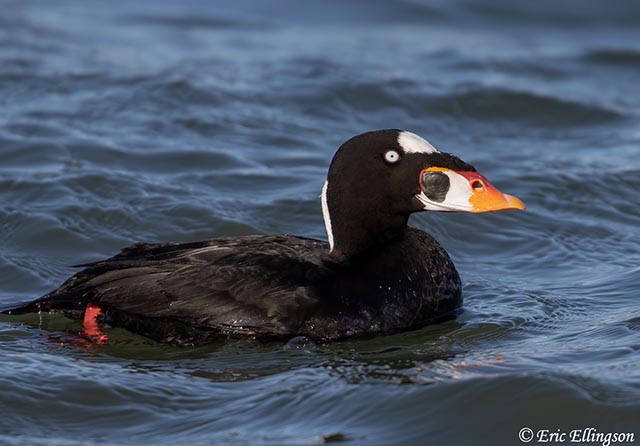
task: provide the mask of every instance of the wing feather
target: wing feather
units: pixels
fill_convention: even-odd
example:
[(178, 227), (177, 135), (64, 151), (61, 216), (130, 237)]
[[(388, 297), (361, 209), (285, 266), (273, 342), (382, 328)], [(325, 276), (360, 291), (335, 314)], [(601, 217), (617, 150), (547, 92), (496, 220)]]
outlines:
[(204, 329), (243, 333), (286, 333), (292, 331), (312, 312), (318, 302), (311, 285), (313, 278), (325, 273), (322, 258), (327, 249), (326, 244), (312, 239), (288, 236), (250, 236), (237, 238), (224, 238), (192, 243), (137, 244), (122, 250), (118, 255), (105, 260), (86, 264), (85, 268), (38, 302), (45, 307), (83, 311), (88, 302), (99, 305), (116, 320), (126, 313), (127, 319), (144, 318), (171, 319)]

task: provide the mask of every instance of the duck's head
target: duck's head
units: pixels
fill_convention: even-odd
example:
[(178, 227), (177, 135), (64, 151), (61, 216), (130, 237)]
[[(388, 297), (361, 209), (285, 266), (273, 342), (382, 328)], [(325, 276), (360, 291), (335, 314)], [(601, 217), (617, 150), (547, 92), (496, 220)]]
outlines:
[(424, 139), (414, 133), (394, 129), (368, 132), (351, 138), (340, 147), (333, 158), (322, 192), (322, 206), (325, 223), (332, 252), (342, 255), (355, 254), (394, 235), (404, 229), (411, 213), (423, 211), (444, 211), (491, 212), (513, 209), (525, 209), (524, 204), (515, 197), (502, 193), (472, 166), (450, 154), (439, 151)]

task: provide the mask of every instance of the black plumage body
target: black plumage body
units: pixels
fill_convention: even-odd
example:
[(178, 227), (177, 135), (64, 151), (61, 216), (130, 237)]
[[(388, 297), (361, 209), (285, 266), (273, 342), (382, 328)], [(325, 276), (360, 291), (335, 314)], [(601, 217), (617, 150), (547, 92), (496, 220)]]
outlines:
[(90, 264), (46, 296), (13, 312), (63, 310), (72, 317), (81, 318), (88, 303), (102, 307), (105, 322), (113, 326), (120, 326), (162, 342), (197, 343), (209, 341), (220, 335), (251, 335), (259, 337), (286, 338), (301, 335), (318, 340), (334, 340), (357, 336), (396, 332), (423, 326), (433, 320), (448, 314), (462, 304), (460, 280), (453, 264), (444, 250), (431, 236), (421, 231), (408, 227), (390, 239), (346, 260), (337, 260), (329, 254), (327, 244), (316, 240), (292, 236), (251, 236), (235, 238), (222, 238), (193, 243), (135, 244), (112, 258)]
[(394, 333), (417, 328), (450, 316), (462, 305), (461, 281), (453, 263), (444, 249), (428, 233), (407, 226), (412, 213), (428, 211), (453, 211), (484, 212), (508, 209), (524, 209), (524, 204), (514, 197), (502, 194), (471, 166), (453, 155), (440, 152), (419, 136), (405, 131), (389, 129), (362, 133), (343, 143), (332, 159), (321, 194), (321, 205), (329, 243), (290, 235), (230, 237), (191, 243), (135, 244), (112, 258), (90, 264), (50, 293), (34, 301), (5, 308), (3, 312), (15, 314), (37, 311), (62, 311), (74, 318), (83, 318), (85, 330), (95, 333), (95, 316), (101, 314), (98, 322), (124, 328), (162, 342), (185, 343), (203, 343), (218, 337), (247, 335), (263, 338), (287, 338), (303, 336), (318, 340), (337, 340), (351, 337)]

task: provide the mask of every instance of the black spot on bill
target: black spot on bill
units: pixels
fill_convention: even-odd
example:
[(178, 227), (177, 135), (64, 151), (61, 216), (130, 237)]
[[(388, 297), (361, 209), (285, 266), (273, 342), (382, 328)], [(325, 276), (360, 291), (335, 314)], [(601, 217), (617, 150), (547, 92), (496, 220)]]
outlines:
[(421, 179), (422, 188), (424, 193), (431, 201), (438, 202), (443, 202), (450, 188), (450, 181), (448, 176), (441, 172), (423, 172)]

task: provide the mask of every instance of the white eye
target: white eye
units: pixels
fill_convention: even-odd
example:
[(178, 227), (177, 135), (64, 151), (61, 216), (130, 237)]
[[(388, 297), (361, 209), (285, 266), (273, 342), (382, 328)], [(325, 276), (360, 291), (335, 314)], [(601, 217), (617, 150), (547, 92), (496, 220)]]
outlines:
[(399, 153), (395, 151), (391, 150), (385, 153), (384, 157), (386, 162), (393, 163), (399, 161), (400, 157)]

